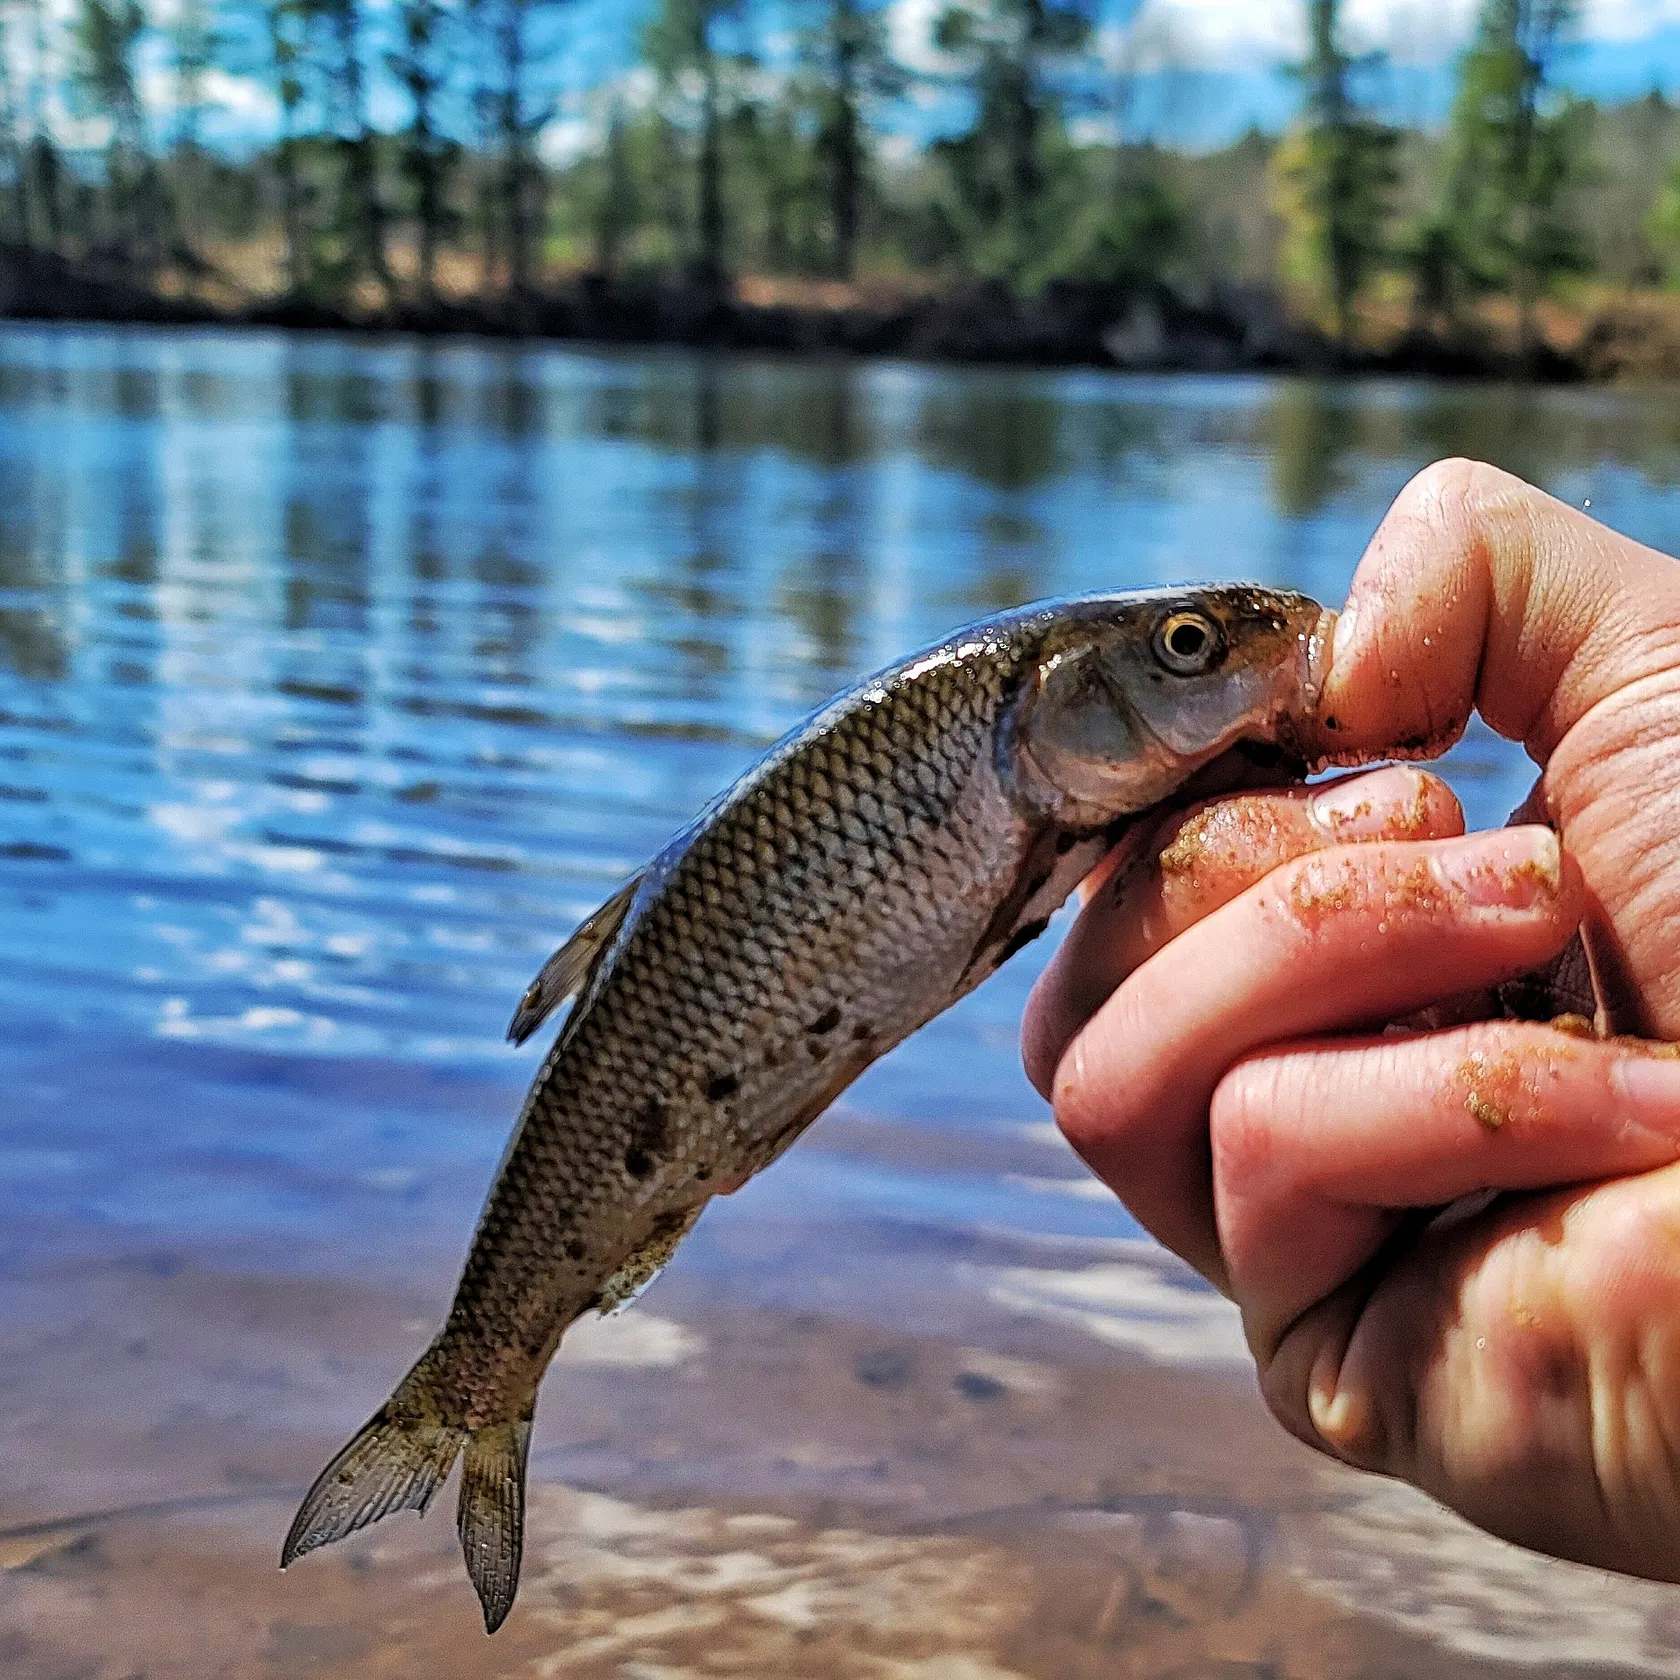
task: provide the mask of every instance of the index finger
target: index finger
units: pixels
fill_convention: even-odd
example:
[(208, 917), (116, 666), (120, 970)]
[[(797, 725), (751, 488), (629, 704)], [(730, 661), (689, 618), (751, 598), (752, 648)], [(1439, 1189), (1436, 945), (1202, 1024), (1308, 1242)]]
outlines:
[(1022, 1058), (1029, 1080), (1048, 1098), (1057, 1066), (1069, 1043), (1127, 976), (1171, 939), (1235, 898), (1276, 867), (1308, 852), (1359, 841), (1437, 838), (1463, 833), (1463, 813), (1452, 791), (1441, 781), (1405, 766), (1394, 766), (1309, 787), (1243, 792), (1200, 803), (1167, 823), (1131, 865), (1097, 881), (1073, 927), (1033, 988), (1022, 1024)]

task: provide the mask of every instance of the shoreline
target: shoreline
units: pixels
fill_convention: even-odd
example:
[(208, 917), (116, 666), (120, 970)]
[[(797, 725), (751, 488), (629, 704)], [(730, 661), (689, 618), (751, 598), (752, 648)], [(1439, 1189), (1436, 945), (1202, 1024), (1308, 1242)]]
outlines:
[(1292, 316), (1274, 293), (1251, 285), (1214, 286), (1194, 299), (1165, 286), (1132, 287), (1054, 280), (1033, 297), (1020, 298), (999, 281), (976, 280), (921, 294), (837, 302), (750, 297), (739, 287), (662, 277), (617, 280), (586, 273), (518, 296), (493, 299), (399, 300), (384, 307), (346, 308), (300, 298), (254, 298), (232, 305), (144, 286), (107, 266), (0, 243), (0, 318), (26, 322), (239, 327), (651, 347), (1035, 368), (1095, 368), (1139, 372), (1382, 374), (1456, 380), (1521, 380), (1544, 385), (1607, 381), (1631, 373), (1680, 374), (1680, 347), (1648, 310), (1602, 311), (1569, 349), (1545, 339), (1527, 362), (1488, 331), (1409, 327), (1385, 346), (1344, 350), (1317, 328)]

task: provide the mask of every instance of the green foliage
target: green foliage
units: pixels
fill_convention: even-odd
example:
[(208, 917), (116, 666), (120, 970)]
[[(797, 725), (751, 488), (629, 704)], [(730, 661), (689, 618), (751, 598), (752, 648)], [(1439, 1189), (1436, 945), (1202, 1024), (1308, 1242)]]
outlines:
[(139, 149), (144, 139), (135, 60), (138, 44), (148, 25), (140, 0), (82, 0), (74, 25), (71, 89), (78, 105), (86, 112), (111, 118), (120, 144)]
[(1370, 118), (1357, 107), (1350, 85), (1355, 63), (1339, 41), (1339, 0), (1308, 0), (1310, 57), (1296, 69), (1307, 89), (1303, 118), (1274, 158), (1275, 202), (1287, 229), (1284, 259), (1288, 276), (1316, 293), (1330, 309), (1343, 343), (1352, 341), (1356, 302), (1368, 279), (1389, 254), (1387, 231), (1398, 174), (1395, 160), (1397, 131)]
[(1048, 248), (1041, 262), (1026, 267), (1022, 278), (1029, 289), (1059, 276), (1128, 287), (1163, 281), (1189, 247), (1189, 223), (1186, 208), (1166, 183), (1150, 174), (1136, 174), (1122, 167), (1110, 188), (1085, 194), (1063, 238)]
[(942, 11), (935, 25), (935, 44), (960, 64), (975, 98), (975, 121), (964, 135), (935, 143), (933, 149), (953, 188), (946, 211), (949, 228), (969, 266), (1022, 285), (1041, 267), (1045, 246), (1058, 240), (1080, 210), (1081, 163), (1067, 136), (1056, 77), (1085, 56), (1095, 21), (1087, 0), (970, 0)]
[(1561, 278), (1586, 272), (1592, 264), (1573, 217), (1572, 190), (1584, 181), (1591, 138), (1591, 111), (1585, 105), (1557, 93), (1550, 85), (1555, 58), (1578, 10), (1573, 0), (1484, 0), (1476, 39), (1463, 58), (1449, 135), (1447, 180), (1442, 214), (1427, 246), (1429, 260), (1442, 268), (1436, 292), (1447, 301), (1476, 292), (1510, 290), (1522, 307), (1525, 338), (1531, 334), (1531, 305)]
[(1680, 160), (1669, 169), (1648, 215), (1647, 226), (1650, 239), (1661, 260), (1664, 280), (1670, 288), (1680, 289)]

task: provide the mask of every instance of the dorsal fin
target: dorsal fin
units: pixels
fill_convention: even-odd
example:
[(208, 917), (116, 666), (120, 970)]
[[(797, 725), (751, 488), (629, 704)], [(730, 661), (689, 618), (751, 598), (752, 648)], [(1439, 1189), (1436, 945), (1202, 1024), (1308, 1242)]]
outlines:
[(621, 926), (644, 874), (640, 871), (583, 922), (565, 944), (550, 957), (521, 998), (506, 1035), (515, 1044), (523, 1043), (557, 1007), (583, 990), (596, 965)]

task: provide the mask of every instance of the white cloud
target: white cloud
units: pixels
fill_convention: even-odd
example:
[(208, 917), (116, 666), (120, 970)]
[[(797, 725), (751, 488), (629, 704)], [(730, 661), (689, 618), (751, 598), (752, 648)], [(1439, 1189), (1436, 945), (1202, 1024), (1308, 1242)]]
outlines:
[(602, 137), (601, 125), (589, 116), (578, 115), (559, 118), (548, 125), (539, 137), (537, 149), (544, 162), (551, 167), (565, 167), (596, 148)]
[(1590, 39), (1627, 41), (1645, 38), (1662, 29), (1680, 25), (1680, 0), (1589, 0), (1582, 34)]
[[(1241, 70), (1297, 60), (1306, 53), (1305, 0), (1144, 0), (1127, 26), (1111, 33), (1111, 53), (1134, 70), (1145, 72), (1170, 68)], [(1468, 40), (1479, 8), (1478, 0), (1349, 0), (1343, 15), (1348, 44), (1358, 50), (1382, 50), (1401, 63), (1440, 63)], [(1626, 41), (1644, 39), (1664, 28), (1680, 26), (1680, 0), (1587, 0), (1577, 34), (1582, 40)], [(899, 0), (897, 12), (930, 11), (939, 0)]]
[(946, 8), (948, 0), (891, 0), (886, 12), (888, 39), (891, 53), (901, 65), (914, 73), (932, 75), (951, 74), (956, 67), (954, 60), (936, 50), (933, 44), (933, 31), (937, 19)]

